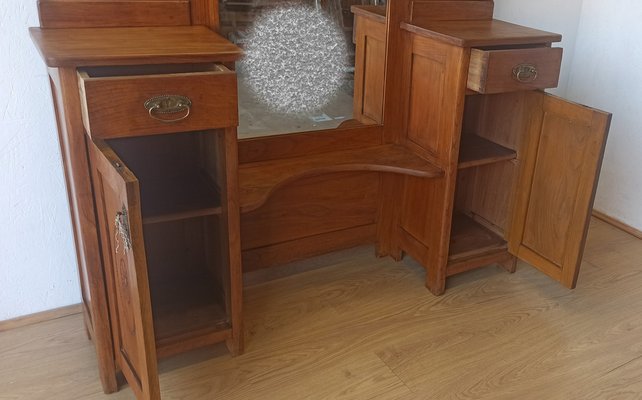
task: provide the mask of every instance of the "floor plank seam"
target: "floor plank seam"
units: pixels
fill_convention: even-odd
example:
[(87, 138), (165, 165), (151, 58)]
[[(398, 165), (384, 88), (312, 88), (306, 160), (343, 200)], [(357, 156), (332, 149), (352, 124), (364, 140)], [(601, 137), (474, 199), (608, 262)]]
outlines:
[(624, 367), (638, 360), (642, 359), (642, 354), (634, 358), (614, 368), (613, 368), (604, 374), (604, 376), (606, 376), (614, 372), (619, 369)]
[(385, 366), (403, 385), (411, 394), (415, 395), (419, 394), (413, 390), (399, 374), (397, 374), (391, 366), (381, 357), (375, 352), (374, 353), (374, 354)]

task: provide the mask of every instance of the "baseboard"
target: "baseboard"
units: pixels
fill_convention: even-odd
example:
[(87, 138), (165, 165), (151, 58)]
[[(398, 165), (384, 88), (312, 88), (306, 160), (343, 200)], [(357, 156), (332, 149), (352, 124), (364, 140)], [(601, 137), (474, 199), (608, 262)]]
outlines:
[(82, 313), (82, 304), (75, 304), (72, 305), (54, 309), (32, 314), (4, 321), (0, 321), (0, 332), (2, 332), (38, 323), (65, 317), (71, 315)]
[(597, 210), (593, 210), (593, 216), (598, 219), (599, 219), (615, 227), (640, 239), (642, 239), (642, 231), (639, 230), (623, 222), (616, 218), (612, 217), (608, 215), (603, 212)]

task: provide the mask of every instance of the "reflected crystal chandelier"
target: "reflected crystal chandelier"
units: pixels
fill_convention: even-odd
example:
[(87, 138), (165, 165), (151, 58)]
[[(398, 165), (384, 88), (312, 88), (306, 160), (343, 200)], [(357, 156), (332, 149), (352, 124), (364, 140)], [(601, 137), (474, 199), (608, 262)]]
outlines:
[(301, 4), (288, 3), (269, 9), (256, 20), (248, 35), (245, 50), (246, 54), (240, 65), (240, 71), (246, 75), (248, 85), (257, 98), (273, 111), (284, 113), (314, 112), (320, 110), (331, 101), (342, 84), (346, 71), (348, 49), (345, 36), (340, 26), (326, 13), (318, 7)]

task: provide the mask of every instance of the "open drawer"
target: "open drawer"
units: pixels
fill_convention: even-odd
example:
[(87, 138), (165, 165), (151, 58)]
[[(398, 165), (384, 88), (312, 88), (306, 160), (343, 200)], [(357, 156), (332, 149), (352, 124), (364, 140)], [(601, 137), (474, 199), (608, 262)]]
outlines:
[(238, 125), (236, 73), (221, 64), (205, 64), (201, 65), (171, 66), (143, 66), (136, 68), (131, 67), (127, 69), (127, 75), (123, 75), (120, 67), (98, 67), (79, 69), (78, 74), (83, 123), (87, 132), (94, 138), (112, 138), (221, 128)]
[(534, 48), (490, 50), (472, 48), (471, 53), (467, 87), (471, 90), (484, 94), (490, 94), (515, 91), (554, 88), (558, 86), (563, 49), (559, 48), (536, 47)]

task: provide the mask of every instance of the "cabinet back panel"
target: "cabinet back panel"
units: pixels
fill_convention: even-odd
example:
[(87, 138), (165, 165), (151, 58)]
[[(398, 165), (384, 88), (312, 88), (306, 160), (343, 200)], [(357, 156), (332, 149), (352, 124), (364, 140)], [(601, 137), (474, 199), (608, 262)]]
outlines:
[(493, 95), (475, 95), (467, 98), (464, 120), (464, 129), (462, 136), (474, 134), (517, 152), (517, 159), (483, 166), (459, 173), (456, 204), (461, 212), (479, 217), (497, 228), (498, 233), (504, 235), (512, 222), (512, 209), (522, 155), (522, 143), (526, 143), (525, 138), (530, 126), (533, 110), (541, 110), (537, 97), (528, 92), (512, 92)]
[(107, 1), (85, 0), (40, 0), (38, 4), (40, 21), (40, 26), (44, 28), (124, 27), (153, 26), (168, 26), (191, 25), (190, 0), (119, 0)]
[(280, 189), (272, 195), (266, 204), (257, 210), (241, 215), (242, 250), (253, 249), (312, 236), (375, 223), (378, 203), (379, 178), (377, 173), (337, 173), (301, 180)]

